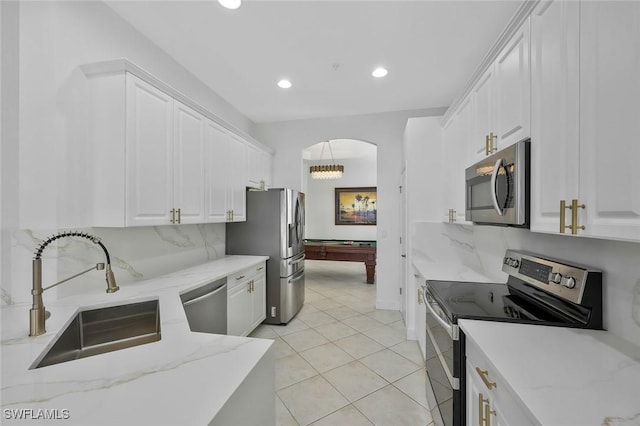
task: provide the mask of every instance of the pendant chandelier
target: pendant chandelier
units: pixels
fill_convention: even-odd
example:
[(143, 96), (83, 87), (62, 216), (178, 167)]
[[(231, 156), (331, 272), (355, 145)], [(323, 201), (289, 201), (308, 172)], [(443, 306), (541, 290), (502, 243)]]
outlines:
[(315, 165), (310, 167), (310, 174), (313, 179), (338, 179), (342, 177), (344, 170), (344, 165), (335, 164), (331, 147), (330, 141), (324, 141), (322, 147), (319, 161), (321, 162), (325, 147), (328, 146), (330, 152), (332, 164), (323, 164)]

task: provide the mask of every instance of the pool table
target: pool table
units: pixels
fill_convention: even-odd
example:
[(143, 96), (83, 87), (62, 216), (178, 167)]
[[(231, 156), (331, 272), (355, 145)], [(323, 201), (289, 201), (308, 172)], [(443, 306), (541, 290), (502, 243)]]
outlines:
[(317, 260), (324, 260), (347, 261), (364, 262), (366, 269), (366, 281), (369, 285), (374, 283), (376, 259), (376, 241), (327, 240), (306, 239), (305, 242), (305, 253), (306, 259)]

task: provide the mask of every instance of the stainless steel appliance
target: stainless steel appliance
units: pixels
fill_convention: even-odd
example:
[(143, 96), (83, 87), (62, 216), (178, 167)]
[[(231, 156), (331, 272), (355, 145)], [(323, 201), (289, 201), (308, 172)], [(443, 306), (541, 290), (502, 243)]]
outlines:
[(524, 252), (507, 250), (503, 261), (502, 270), (510, 275), (505, 284), (427, 280), (423, 287), (424, 301), (427, 307), (426, 323), (427, 335), (426, 353), (427, 395), (432, 416), (437, 425), (465, 425), (466, 372), (465, 367), (465, 337), (457, 325), (459, 319), (464, 318), (482, 320), (596, 329), (603, 329), (602, 294), (602, 273), (589, 268)]
[(530, 173), (530, 140), (526, 139), (499, 151), (466, 169), (465, 173), (466, 187), (466, 208), (465, 219), (480, 224), (487, 224), (529, 228)]
[(264, 323), (275, 324), (288, 323), (303, 306), (305, 291), (304, 264), (304, 194), (291, 189), (270, 189), (266, 191), (247, 191), (247, 222), (226, 223), (226, 254), (269, 255), (267, 263), (267, 317)]
[(226, 277), (181, 294), (180, 296), (191, 331), (218, 334), (227, 334), (227, 280)]

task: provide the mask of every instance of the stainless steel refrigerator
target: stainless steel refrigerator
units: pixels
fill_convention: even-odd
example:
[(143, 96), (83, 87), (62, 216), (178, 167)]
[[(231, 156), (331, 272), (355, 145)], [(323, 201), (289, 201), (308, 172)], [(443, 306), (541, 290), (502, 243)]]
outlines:
[(304, 194), (294, 190), (273, 188), (266, 191), (247, 191), (246, 222), (226, 223), (226, 254), (263, 255), (269, 256), (267, 263), (267, 278), (266, 289), (267, 311), (265, 323), (272, 324), (287, 324), (303, 306), (305, 293), (304, 262)]

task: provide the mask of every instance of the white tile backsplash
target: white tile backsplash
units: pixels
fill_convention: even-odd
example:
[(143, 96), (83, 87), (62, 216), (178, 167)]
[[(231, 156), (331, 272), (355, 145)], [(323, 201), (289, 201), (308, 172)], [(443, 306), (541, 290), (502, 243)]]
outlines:
[(502, 259), (507, 248), (524, 250), (551, 257), (583, 264), (603, 271), (604, 313), (605, 329), (640, 346), (640, 243), (626, 242), (538, 233), (527, 230), (503, 227), (449, 224), (437, 222), (415, 222), (412, 227), (412, 255), (457, 268), (463, 266), (498, 282), (505, 282), (507, 275), (501, 271)]

